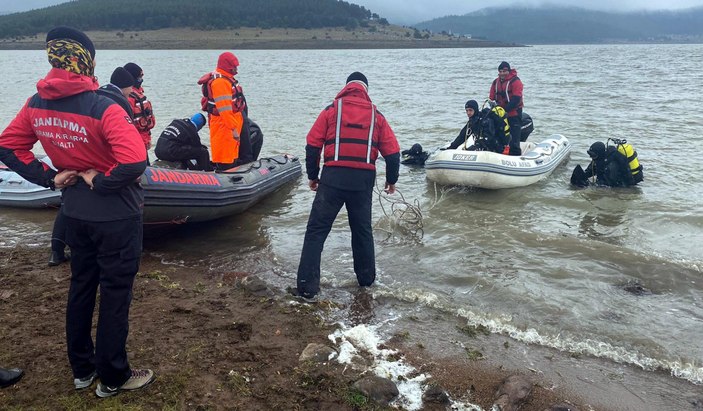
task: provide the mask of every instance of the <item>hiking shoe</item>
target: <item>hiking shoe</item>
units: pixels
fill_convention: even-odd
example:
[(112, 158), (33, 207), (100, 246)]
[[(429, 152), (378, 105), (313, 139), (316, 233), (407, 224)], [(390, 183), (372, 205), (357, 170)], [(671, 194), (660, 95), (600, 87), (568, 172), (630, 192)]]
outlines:
[(50, 258), (48, 262), (48, 266), (52, 267), (57, 266), (61, 264), (70, 260), (70, 255), (66, 254), (62, 252), (54, 251), (52, 251), (51, 254)]
[(111, 387), (98, 382), (98, 384), (95, 392), (98, 397), (103, 398), (110, 397), (116, 395), (118, 392), (123, 391), (135, 390), (143, 388), (151, 384), (155, 380), (156, 376), (152, 370), (148, 369), (132, 369), (130, 378), (121, 386), (117, 387)]
[(319, 302), (319, 299), (317, 295), (310, 294), (304, 293), (300, 293), (296, 287), (289, 287), (286, 289), (289, 294), (293, 296), (298, 300), (302, 302), (309, 303), (315, 303)]
[(97, 377), (97, 374), (94, 370), (91, 374), (85, 377), (81, 378), (74, 378), (74, 385), (76, 390), (78, 390), (90, 387), (93, 383)]
[(16, 368), (10, 369), (0, 368), (0, 388), (4, 388), (9, 387), (20, 381), (24, 374), (24, 370)]

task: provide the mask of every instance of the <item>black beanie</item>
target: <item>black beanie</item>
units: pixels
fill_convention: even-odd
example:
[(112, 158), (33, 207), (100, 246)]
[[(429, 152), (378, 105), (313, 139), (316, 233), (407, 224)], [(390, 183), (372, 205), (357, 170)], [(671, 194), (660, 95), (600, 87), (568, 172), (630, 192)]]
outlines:
[(348, 83), (354, 81), (359, 81), (363, 82), (368, 88), (368, 81), (366, 77), (362, 73), (358, 72), (353, 72), (353, 73), (349, 75), (346, 82)]
[(46, 40), (47, 43), (52, 40), (61, 39), (69, 39), (80, 43), (90, 54), (93, 59), (95, 56), (95, 48), (92, 42), (85, 33), (73, 28), (64, 26), (60, 26), (52, 29), (47, 33)]
[(136, 64), (131, 62), (127, 63), (124, 67), (132, 76), (135, 80), (141, 76), (143, 72), (142, 68)]
[(117, 67), (113, 72), (110, 79), (110, 83), (120, 88), (125, 88), (130, 87), (134, 85), (134, 78), (125, 68), (121, 67)]
[(509, 63), (505, 61), (502, 61), (498, 67), (498, 71), (499, 70), (505, 69), (510, 70), (511, 68)]
[(476, 114), (479, 110), (478, 109), (478, 103), (474, 100), (468, 100), (465, 104), (465, 109), (472, 108)]

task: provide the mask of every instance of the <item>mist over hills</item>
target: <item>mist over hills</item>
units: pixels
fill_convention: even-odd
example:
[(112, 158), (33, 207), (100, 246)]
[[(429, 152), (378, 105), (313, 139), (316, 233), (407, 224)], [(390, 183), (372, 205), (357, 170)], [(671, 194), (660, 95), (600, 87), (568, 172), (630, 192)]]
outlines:
[(605, 12), (572, 7), (555, 7), (531, 7), (487, 8), (460, 16), (452, 15), (418, 23), (416, 27), (437, 32), (446, 32), (493, 40), (526, 44), (551, 44), (641, 42), (703, 42), (703, 7), (674, 11)]

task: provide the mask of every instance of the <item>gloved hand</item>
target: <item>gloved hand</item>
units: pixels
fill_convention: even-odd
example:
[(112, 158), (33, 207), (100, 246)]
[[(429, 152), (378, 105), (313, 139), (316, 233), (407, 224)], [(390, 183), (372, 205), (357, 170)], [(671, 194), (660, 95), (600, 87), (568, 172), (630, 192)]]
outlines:
[(236, 130), (232, 130), (232, 133), (234, 140), (239, 141), (240, 141), (240, 136), (239, 132), (235, 129)]

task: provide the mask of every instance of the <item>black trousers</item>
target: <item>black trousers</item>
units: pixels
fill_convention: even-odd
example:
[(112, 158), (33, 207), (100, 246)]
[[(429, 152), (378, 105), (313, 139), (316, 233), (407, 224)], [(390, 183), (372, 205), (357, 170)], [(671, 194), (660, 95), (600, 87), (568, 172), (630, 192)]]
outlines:
[[(142, 217), (106, 222), (95, 222), (80, 220), (66, 216), (66, 240), (72, 251), (71, 269), (72, 273), (66, 316), (66, 335), (69, 361), (75, 378), (84, 378), (96, 370), (102, 382), (109, 386), (119, 386), (125, 383), (131, 374), (125, 346), (128, 333), (128, 319), (134, 279), (138, 271), (143, 238)], [(95, 344), (90, 336), (98, 286), (100, 290), (100, 303)]]
[(62, 208), (59, 208), (55, 220), (52, 232), (51, 241), (51, 248), (52, 252), (56, 252), (60, 254), (60, 255), (64, 255), (65, 251), (66, 241), (65, 239), (66, 235), (66, 218), (62, 212)]
[(364, 191), (348, 191), (320, 184), (314, 200), (308, 222), (297, 275), (297, 286), (299, 293), (305, 296), (314, 296), (319, 292), (321, 255), (325, 241), (342, 206), (346, 206), (352, 237), (352, 247), (355, 273), (360, 286), (370, 286), (376, 280), (374, 243), (371, 222), (372, 188)]
[(508, 117), (508, 125), (509, 123), (511, 137), (509, 145), (510, 145), (510, 155), (521, 155), (521, 150), (520, 146), (521, 136), (522, 123), (521, 116), (521, 110), (519, 110), (517, 116), (513, 117)]
[(251, 139), (249, 125), (249, 121), (245, 115), (241, 133), (240, 136), (240, 140), (239, 155), (235, 162), (237, 164), (247, 164), (254, 161), (253, 151)]

